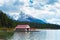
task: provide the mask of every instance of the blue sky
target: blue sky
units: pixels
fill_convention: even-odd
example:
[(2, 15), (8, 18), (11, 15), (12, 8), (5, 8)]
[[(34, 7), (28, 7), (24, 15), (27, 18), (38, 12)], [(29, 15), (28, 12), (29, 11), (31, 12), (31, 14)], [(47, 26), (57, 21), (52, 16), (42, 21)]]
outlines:
[[(59, 24), (60, 26), (60, 0), (0, 0), (0, 10), (4, 11), (5, 12), (11, 16), (12, 17), (13, 15), (16, 20), (17, 20), (19, 16), (19, 15), (21, 12), (21, 11), (25, 13), (26, 14), (28, 14), (32, 16), (36, 18), (44, 20), (43, 19), (47, 20), (46, 21), (46, 22), (55, 24)], [(34, 15), (35, 16), (33, 16), (33, 15)]]

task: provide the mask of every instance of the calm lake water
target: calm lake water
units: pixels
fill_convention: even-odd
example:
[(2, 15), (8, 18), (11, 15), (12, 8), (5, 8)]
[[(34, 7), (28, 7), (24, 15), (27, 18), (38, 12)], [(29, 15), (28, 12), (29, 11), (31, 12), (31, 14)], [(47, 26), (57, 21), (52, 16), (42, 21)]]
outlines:
[(39, 32), (16, 32), (13, 34), (14, 35), (9, 38), (6, 39), (9, 40), (60, 40), (60, 30), (39, 30)]

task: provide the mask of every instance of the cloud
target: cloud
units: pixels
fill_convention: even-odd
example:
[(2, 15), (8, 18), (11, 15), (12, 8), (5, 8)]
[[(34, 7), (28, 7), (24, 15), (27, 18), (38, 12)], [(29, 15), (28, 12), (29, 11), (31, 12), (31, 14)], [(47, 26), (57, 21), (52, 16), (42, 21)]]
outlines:
[(11, 16), (9, 17), (15, 19), (16, 21), (19, 17), (19, 13), (17, 12), (9, 12), (9, 14), (7, 15)]
[(51, 18), (53, 19), (49, 19), (46, 21), (53, 24), (57, 24), (60, 25), (60, 19), (56, 18)]
[(0, 5), (1, 7), (4, 3), (4, 0), (0, 0)]
[[(59, 18), (60, 18), (59, 14), (60, 15), (60, 4), (59, 1), (54, 1), (54, 2), (52, 2), (51, 4), (50, 3), (49, 4), (45, 3), (44, 6), (37, 5), (37, 4), (40, 4), (36, 2), (36, 5), (34, 4), (32, 7), (23, 7), (22, 11), (23, 10), (23, 12), (24, 12), (34, 17), (39, 19), (46, 19), (47, 22), (49, 23), (52, 23), (52, 24), (59, 24), (60, 25), (60, 21), (59, 21), (60, 19)], [(38, 8), (40, 7), (41, 9)], [(37, 7), (37, 8), (36, 8)], [(34, 16), (33, 15), (34, 15)], [(56, 19), (57, 19), (57, 20)], [(59, 19), (59, 20), (58, 19)], [(49, 20), (49, 21), (48, 21)], [(55, 20), (55, 21), (54, 21)]]
[(19, 6), (23, 6), (24, 4), (25, 3), (18, 0), (12, 5)]
[[(4, 10), (2, 11), (7, 12), (8, 15), (8, 12), (11, 16), (11, 14), (16, 13), (16, 14), (19, 13), (19, 15), (21, 11), (34, 17), (40, 19), (45, 19), (47, 21), (45, 22), (56, 24), (60, 24), (59, 21), (60, 23), (59, 19), (60, 21), (60, 0), (1, 0), (0, 3), (0, 10)], [(18, 16), (14, 14), (16, 18), (17, 17), (19, 17)], [(12, 12), (13, 12), (14, 13), (12, 13)], [(17, 18), (17, 19), (18, 19), (19, 18)], [(54, 22), (54, 20), (55, 20), (55, 21)]]
[(1, 3), (2, 6), (0, 6), (0, 10), (4, 11), (5, 12), (16, 12), (20, 10), (16, 5), (15, 7), (14, 3), (17, 1), (15, 0), (5, 0), (1, 1), (5, 4), (2, 5)]

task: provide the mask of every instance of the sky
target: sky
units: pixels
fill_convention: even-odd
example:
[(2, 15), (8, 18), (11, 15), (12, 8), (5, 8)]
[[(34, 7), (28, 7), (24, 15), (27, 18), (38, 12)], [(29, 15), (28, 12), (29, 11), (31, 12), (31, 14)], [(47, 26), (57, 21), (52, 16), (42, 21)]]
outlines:
[[(32, 15), (30, 16), (40, 19), (46, 19), (44, 20), (48, 23), (56, 24), (60, 25), (60, 0), (0, 0), (0, 10), (1, 10), (6, 13), (12, 17), (13, 17), (17, 20), (19, 16), (19, 15), (21, 12), (21, 11), (25, 13), (26, 14)], [(34, 15), (35, 16), (33, 16), (33, 15)]]

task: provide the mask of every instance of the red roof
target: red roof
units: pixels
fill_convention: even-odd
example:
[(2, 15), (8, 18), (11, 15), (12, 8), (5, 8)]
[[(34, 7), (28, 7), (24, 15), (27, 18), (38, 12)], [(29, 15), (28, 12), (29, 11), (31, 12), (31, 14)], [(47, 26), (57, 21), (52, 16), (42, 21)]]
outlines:
[(17, 25), (16, 28), (29, 28), (29, 25)]

